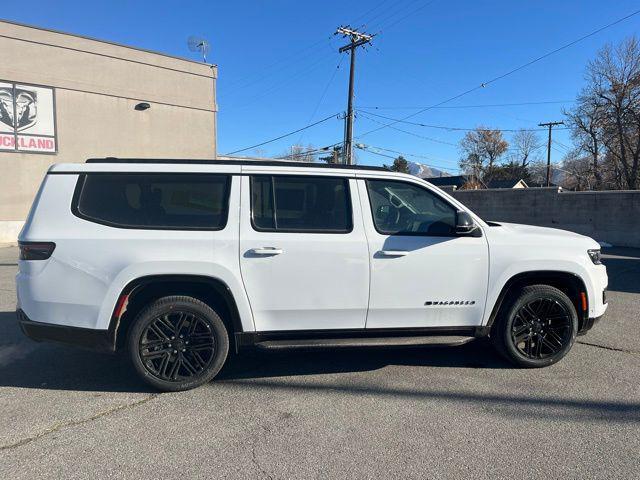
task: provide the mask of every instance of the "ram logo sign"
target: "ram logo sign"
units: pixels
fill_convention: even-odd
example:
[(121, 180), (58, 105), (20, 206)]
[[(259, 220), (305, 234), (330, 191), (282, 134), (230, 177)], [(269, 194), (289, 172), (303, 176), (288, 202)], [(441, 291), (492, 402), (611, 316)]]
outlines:
[(54, 92), (52, 88), (5, 82), (0, 81), (0, 150), (7, 151), (41, 152), (51, 153), (57, 151), (57, 146), (55, 126), (55, 109)]

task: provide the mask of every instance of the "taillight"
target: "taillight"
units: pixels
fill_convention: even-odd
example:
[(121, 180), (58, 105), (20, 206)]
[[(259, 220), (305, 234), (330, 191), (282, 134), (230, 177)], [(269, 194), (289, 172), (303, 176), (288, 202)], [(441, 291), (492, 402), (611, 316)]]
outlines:
[(19, 242), (19, 256), (20, 260), (44, 260), (49, 258), (52, 254), (56, 245), (52, 242), (21, 242)]

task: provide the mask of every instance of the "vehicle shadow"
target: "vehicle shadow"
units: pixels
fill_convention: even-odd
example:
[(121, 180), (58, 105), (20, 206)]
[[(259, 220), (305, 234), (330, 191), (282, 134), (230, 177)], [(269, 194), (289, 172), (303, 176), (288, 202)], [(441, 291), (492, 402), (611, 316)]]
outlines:
[[(443, 391), (431, 388), (428, 383), (409, 387), (403, 384), (395, 386), (346, 381), (334, 375), (374, 371), (389, 366), (469, 368), (480, 369), (508, 369), (513, 367), (500, 357), (483, 341), (475, 341), (458, 347), (427, 347), (336, 349), (305, 351), (283, 351), (273, 352), (249, 350), (238, 356), (233, 356), (215, 381), (208, 388), (215, 388), (233, 385), (245, 388), (296, 393), (318, 393), (405, 399), (413, 398), (420, 401), (440, 400), (462, 405), (481, 406), (502, 415), (519, 419), (523, 417), (561, 419), (573, 421), (640, 422), (640, 403), (591, 401), (560, 397), (542, 397), (513, 393), (492, 393), (477, 391)], [(24, 337), (20, 331), (13, 312), (0, 312), (0, 387), (97, 392), (126, 392), (147, 393), (152, 391), (137, 378), (125, 357), (98, 353), (50, 344), (39, 344)]]
[(495, 369), (515, 368), (499, 356), (484, 340), (478, 340), (459, 346), (430, 346), (351, 348), (336, 348), (278, 351), (248, 350), (239, 356), (233, 357), (217, 378), (227, 380), (298, 376), (374, 371), (391, 365), (404, 366)]
[(135, 375), (126, 358), (118, 355), (103, 354), (71, 347), (49, 343), (39, 343), (29, 339), (21, 332), (14, 312), (0, 312), (0, 387), (15, 387), (60, 390), (125, 392), (152, 392)]
[[(138, 378), (124, 355), (103, 354), (61, 345), (35, 342), (25, 337), (20, 330), (14, 312), (0, 312), (0, 386), (61, 390), (126, 392), (151, 392)], [(456, 347), (429, 347), (330, 349), (311, 351), (268, 352), (253, 350), (243, 351), (241, 355), (231, 355), (230, 360), (218, 377), (222, 380), (313, 375), (373, 371), (389, 365), (501, 369), (512, 368), (482, 341), (478, 341)]]

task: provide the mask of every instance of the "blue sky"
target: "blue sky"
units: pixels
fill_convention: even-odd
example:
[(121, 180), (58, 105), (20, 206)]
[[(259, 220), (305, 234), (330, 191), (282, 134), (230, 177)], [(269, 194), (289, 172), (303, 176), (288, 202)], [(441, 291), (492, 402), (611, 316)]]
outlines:
[[(209, 60), (219, 66), (218, 95), (219, 110), (218, 151), (224, 154), (286, 133), (345, 109), (348, 77), (348, 55), (336, 52), (344, 41), (332, 34), (341, 23), (360, 27), (377, 34), (372, 47), (357, 54), (356, 108), (390, 117), (402, 117), (461, 93), (630, 13), (638, 9), (638, 0), (532, 1), (403, 0), (341, 1), (190, 1), (31, 1), (28, 8), (5, 10), (6, 19), (71, 32), (180, 56), (198, 58), (185, 47), (188, 35), (202, 35), (213, 45)], [(570, 107), (583, 83), (584, 66), (606, 42), (616, 42), (639, 31), (639, 14), (538, 63), (450, 103), (416, 116), (410, 120), (422, 123), (458, 127), (486, 126), (505, 129), (531, 128), (543, 121), (562, 120), (561, 109)], [(464, 132), (395, 124), (413, 135), (388, 128), (357, 138), (356, 142), (419, 156), (406, 158), (456, 171), (459, 154), (457, 145)], [(321, 147), (342, 140), (343, 122), (334, 118), (304, 132), (244, 153), (272, 156), (285, 153), (293, 142)], [(355, 125), (356, 137), (380, 126), (370, 114), (358, 114)], [(568, 132), (560, 130), (555, 133), (554, 160), (559, 160), (570, 143)], [(359, 164), (380, 164), (391, 160), (365, 152), (358, 152)], [(481, 105), (529, 102), (562, 102), (502, 107), (477, 107)]]

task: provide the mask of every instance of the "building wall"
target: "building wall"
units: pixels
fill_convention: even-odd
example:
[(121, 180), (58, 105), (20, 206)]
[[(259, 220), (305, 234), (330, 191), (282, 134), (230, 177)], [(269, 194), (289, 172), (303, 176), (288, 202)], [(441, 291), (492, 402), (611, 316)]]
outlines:
[[(57, 154), (23, 153), (0, 151), (0, 224), (0, 242), (8, 240), (2, 230), (14, 231), (24, 219), (37, 189), (48, 167), (53, 163), (82, 162), (91, 157), (113, 156), (151, 158), (216, 158), (216, 112), (215, 83), (218, 69), (214, 66), (86, 38), (0, 21), (0, 80), (54, 87), (57, 131)], [(143, 112), (133, 109), (140, 102), (147, 102), (152, 106)]]
[(485, 220), (527, 224), (568, 230), (589, 236), (598, 241), (604, 241), (615, 246), (640, 247), (640, 191), (565, 192), (555, 188), (531, 188), (525, 189), (457, 190), (450, 193), (456, 198)]

